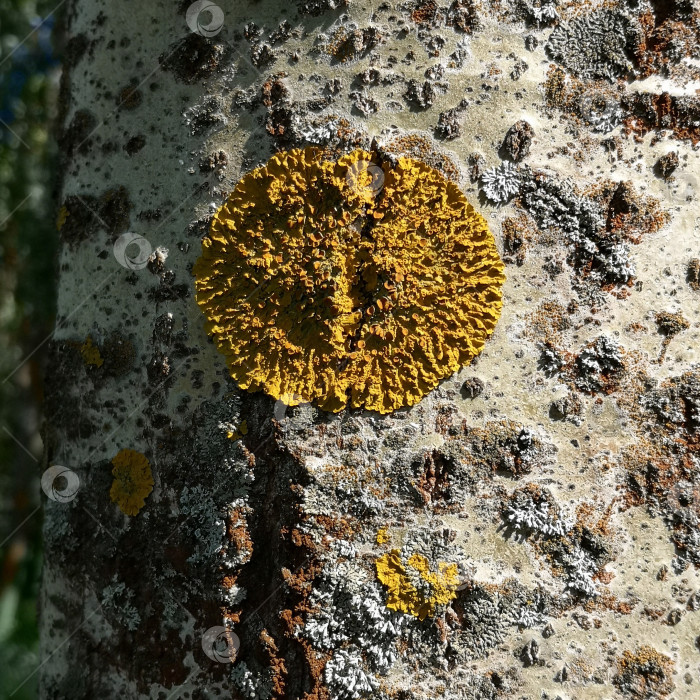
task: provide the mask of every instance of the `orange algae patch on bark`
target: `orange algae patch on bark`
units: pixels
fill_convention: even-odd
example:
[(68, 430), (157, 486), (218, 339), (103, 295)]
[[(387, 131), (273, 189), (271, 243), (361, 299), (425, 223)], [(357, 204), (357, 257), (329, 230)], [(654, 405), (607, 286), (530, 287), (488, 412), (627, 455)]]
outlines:
[(144, 507), (146, 498), (152, 491), (154, 482), (149, 461), (143, 454), (133, 450), (123, 449), (111, 460), (113, 467), (112, 474), (114, 478), (110, 491), (110, 499), (117, 504), (124, 514), (134, 516)]
[(268, 163), (244, 176), (214, 218), (194, 270), (197, 301), (207, 318), (206, 328), (225, 357), (232, 376), (244, 390), (263, 390), (275, 398), (294, 396), (336, 413), (348, 405), (386, 413), (416, 403), (442, 380), (473, 360), (493, 331), (501, 311), (504, 267), (485, 219), (473, 209), (459, 189), (436, 170), (414, 159), (400, 157), (395, 167), (360, 149), (333, 161), (325, 159), (322, 149), (309, 147), (276, 154)]
[(429, 616), (434, 616), (438, 605), (445, 605), (456, 596), (456, 587), (459, 581), (457, 564), (438, 563), (438, 571), (431, 570), (430, 563), (426, 557), (414, 552), (404, 563), (399, 550), (395, 549), (378, 559), (375, 563), (378, 578), (387, 588), (387, 608), (412, 615), (422, 620)]

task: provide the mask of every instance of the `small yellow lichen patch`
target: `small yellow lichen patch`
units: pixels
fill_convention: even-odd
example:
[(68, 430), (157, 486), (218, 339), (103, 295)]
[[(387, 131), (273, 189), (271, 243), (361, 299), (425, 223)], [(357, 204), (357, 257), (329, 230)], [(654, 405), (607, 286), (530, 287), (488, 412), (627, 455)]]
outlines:
[(69, 214), (68, 207), (62, 206), (59, 210), (57, 217), (56, 226), (57, 230), (60, 231), (66, 221)]
[(143, 454), (133, 450), (123, 449), (112, 459), (114, 481), (110, 491), (110, 498), (126, 515), (135, 516), (144, 507), (146, 497), (150, 494), (153, 488), (154, 482), (149, 461)]
[(388, 528), (380, 528), (377, 532), (376, 536), (376, 540), (377, 544), (384, 544), (390, 540), (390, 536), (388, 532)]
[(97, 346), (93, 344), (91, 336), (88, 336), (83, 344), (80, 348), (81, 355), (86, 365), (91, 365), (101, 367), (104, 361)]
[(360, 149), (331, 162), (320, 148), (305, 148), (275, 154), (266, 165), (246, 174), (216, 214), (194, 270), (197, 301), (207, 318), (206, 328), (225, 357), (232, 376), (244, 390), (263, 390), (277, 399), (295, 395), (334, 413), (349, 405), (385, 413), (416, 403), (440, 381), (468, 363), (481, 351), (500, 315), (504, 267), (485, 219), (473, 209), (456, 185), (425, 163), (401, 156), (393, 166)]
[(248, 433), (247, 421), (243, 420), (236, 430), (229, 430), (227, 434), (228, 439), (237, 440)]
[(417, 553), (412, 554), (404, 564), (399, 549), (395, 549), (376, 560), (375, 564), (379, 580), (387, 587), (387, 608), (410, 614), (422, 620), (429, 616), (434, 616), (437, 605), (446, 604), (456, 596), (455, 589), (459, 582), (457, 564), (438, 563), (438, 571), (433, 571), (427, 558)]

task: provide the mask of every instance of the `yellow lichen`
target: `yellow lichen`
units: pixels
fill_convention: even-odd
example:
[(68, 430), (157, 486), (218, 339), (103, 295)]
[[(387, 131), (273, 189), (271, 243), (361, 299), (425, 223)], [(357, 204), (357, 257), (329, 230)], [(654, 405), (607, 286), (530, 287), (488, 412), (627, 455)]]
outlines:
[(112, 474), (114, 479), (110, 492), (110, 498), (126, 515), (135, 516), (144, 507), (146, 497), (150, 494), (153, 488), (154, 482), (149, 461), (142, 453), (128, 449), (123, 449), (111, 460), (113, 467)]
[(68, 207), (62, 206), (59, 210), (57, 217), (56, 227), (59, 232), (63, 226), (69, 215)]
[(458, 568), (455, 563), (448, 564), (443, 562), (438, 563), (438, 571), (431, 570), (429, 560), (421, 554), (414, 553), (404, 562), (399, 550), (395, 549), (381, 557), (375, 562), (378, 578), (387, 587), (387, 608), (413, 615), (421, 620), (434, 615), (438, 605), (446, 604), (456, 596), (456, 588), (459, 583)]
[(334, 412), (349, 405), (385, 413), (416, 403), (440, 381), (471, 361), (481, 350), (499, 318), (504, 267), (485, 219), (472, 208), (456, 185), (422, 162), (401, 156), (393, 168), (389, 163), (376, 164), (376, 157), (360, 149), (331, 162), (319, 148), (308, 148), (279, 153), (243, 178), (214, 217), (200, 257), (194, 268), (197, 301), (207, 318), (206, 326), (241, 389), (263, 390), (275, 398), (294, 396)]
[(228, 430), (227, 435), (228, 439), (234, 440), (234, 441), (239, 439), (248, 433), (247, 420), (243, 420), (236, 430)]
[(91, 365), (101, 367), (104, 361), (97, 346), (93, 342), (91, 336), (87, 336), (86, 340), (80, 348), (81, 355), (86, 365)]
[(377, 532), (376, 536), (376, 540), (377, 544), (384, 544), (390, 540), (390, 536), (388, 532), (388, 528), (380, 528)]

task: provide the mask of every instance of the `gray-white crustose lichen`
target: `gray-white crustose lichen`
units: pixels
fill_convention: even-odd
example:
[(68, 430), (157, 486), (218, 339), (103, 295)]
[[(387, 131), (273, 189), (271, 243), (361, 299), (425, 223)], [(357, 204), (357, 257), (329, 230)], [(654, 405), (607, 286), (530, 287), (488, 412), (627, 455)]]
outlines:
[(455, 49), (449, 58), (449, 67), (453, 69), (461, 69), (469, 59), (471, 55), (469, 45), (469, 39), (465, 37), (457, 43), (457, 44)]
[(550, 57), (560, 63), (576, 76), (588, 79), (607, 79), (611, 81), (631, 70), (632, 66), (627, 54), (627, 48), (632, 38), (639, 30), (637, 24), (624, 14), (608, 10), (598, 10), (574, 19), (566, 24), (560, 24), (552, 31), (546, 48)]
[(620, 125), (625, 115), (625, 113), (618, 101), (612, 98), (601, 95), (585, 96), (580, 98), (578, 109), (580, 114), (591, 127), (594, 132), (601, 133), (608, 133), (612, 131)]
[(236, 662), (231, 669), (231, 679), (242, 695), (248, 700), (269, 700), (272, 696), (272, 681), (270, 677), (269, 671), (265, 671), (257, 673), (251, 671), (246, 662), (241, 660)]
[(515, 578), (509, 578), (496, 588), (473, 581), (459, 591), (448, 614), (444, 618), (444, 622), (451, 633), (447, 641), (439, 641), (443, 634), (439, 632), (434, 636), (422, 635), (420, 653), (429, 655), (428, 646), (438, 647), (444, 658), (448, 657), (453, 664), (460, 664), (489, 656), (495, 648), (503, 643), (512, 627), (535, 628), (545, 624), (548, 617), (553, 611), (552, 596), (539, 587), (533, 590), (521, 585)]
[(411, 620), (410, 616), (389, 610), (386, 606), (385, 597), (375, 581), (368, 580), (361, 573), (331, 566), (324, 573), (321, 581), (310, 597), (309, 604), (317, 609), (298, 632), (308, 639), (319, 650), (328, 651), (341, 647), (364, 655), (366, 660), (361, 664), (369, 673), (387, 674), (397, 657), (395, 642)]
[(547, 617), (545, 610), (547, 604), (542, 595), (538, 591), (533, 597), (532, 602), (522, 607), (516, 621), (517, 626), (529, 629), (539, 627), (545, 625), (547, 621)]
[(599, 594), (593, 577), (609, 559), (611, 555), (609, 546), (600, 535), (595, 534), (586, 528), (577, 528), (574, 520), (564, 515), (548, 490), (529, 486), (514, 491), (507, 506), (503, 508), (502, 515), (506, 533), (513, 533), (522, 541), (530, 541), (534, 546), (540, 538), (548, 543), (547, 550), (549, 558), (563, 570), (565, 592), (571, 592), (572, 595), (590, 597)]
[(592, 344), (579, 353), (576, 360), (577, 369), (576, 384), (580, 389), (591, 392), (602, 390), (611, 377), (620, 373), (625, 368), (620, 346), (609, 337), (602, 335), (594, 340)]
[(504, 161), (497, 166), (484, 171), (481, 176), (481, 189), (487, 199), (496, 204), (505, 204), (519, 192), (521, 184), (521, 176), (517, 167), (509, 161)]
[(683, 429), (692, 434), (700, 430), (700, 376), (696, 371), (687, 373), (679, 377), (675, 377), (668, 381), (662, 386), (655, 385), (650, 388), (649, 392), (641, 395), (640, 404), (646, 409), (655, 415), (657, 419), (665, 424), (670, 424), (677, 429)]
[(587, 268), (589, 277), (601, 284), (625, 284), (635, 275), (635, 268), (629, 257), (630, 249), (628, 244), (607, 233), (605, 229), (606, 220), (602, 208), (597, 202), (576, 193), (573, 183), (568, 179), (559, 180), (545, 175), (534, 175), (524, 179), (520, 193), (522, 205), (533, 217), (540, 228), (560, 230), (567, 235), (569, 242), (574, 246), (573, 262), (578, 269)]
[(576, 594), (581, 594), (588, 597), (595, 596), (598, 592), (596, 585), (593, 578), (598, 568), (595, 561), (586, 552), (576, 547), (571, 553), (567, 552), (562, 555), (561, 559), (566, 569), (566, 589)]
[(630, 281), (636, 274), (636, 268), (630, 257), (631, 252), (630, 247), (627, 243), (611, 243), (600, 240), (597, 243), (597, 248), (592, 257), (593, 265), (591, 276), (603, 283), (611, 282), (617, 284), (624, 284)]
[(555, 400), (550, 404), (549, 415), (552, 420), (566, 420), (579, 427), (584, 421), (584, 407), (582, 402), (577, 393), (570, 391), (567, 395)]
[(553, 377), (560, 372), (564, 364), (564, 361), (560, 353), (549, 343), (540, 343), (540, 356), (538, 362), (538, 368), (548, 377)]
[(554, 20), (558, 19), (559, 15), (557, 8), (557, 0), (535, 0), (535, 3), (524, 2), (528, 14), (534, 23), (538, 26), (546, 26), (551, 24)]
[(134, 591), (127, 587), (123, 581), (119, 581), (116, 574), (112, 578), (111, 583), (102, 590), (101, 599), (102, 607), (106, 615), (127, 629), (132, 631), (136, 629), (141, 622), (141, 617), (134, 603), (135, 596)]
[(564, 232), (573, 241), (577, 242), (592, 238), (604, 224), (604, 217), (599, 205), (577, 194), (571, 179), (543, 175), (530, 177), (524, 179), (521, 195), (523, 206), (535, 219), (539, 227), (543, 229), (555, 228)]
[(378, 689), (379, 683), (372, 675), (367, 673), (363, 668), (362, 660), (358, 651), (347, 651), (342, 649), (335, 652), (325, 666), (324, 673), (324, 679), (335, 700), (354, 700), (368, 696)]
[(560, 516), (545, 499), (536, 503), (532, 498), (524, 498), (526, 500), (509, 505), (502, 517), (509, 527), (522, 539), (533, 532), (548, 535), (565, 535), (573, 526), (573, 522)]

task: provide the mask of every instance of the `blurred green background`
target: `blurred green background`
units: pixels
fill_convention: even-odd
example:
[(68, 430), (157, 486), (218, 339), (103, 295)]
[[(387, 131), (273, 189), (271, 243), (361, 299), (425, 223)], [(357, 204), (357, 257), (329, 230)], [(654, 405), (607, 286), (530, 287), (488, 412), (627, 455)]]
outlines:
[(37, 697), (38, 640), (36, 607), (41, 565), (41, 540), (40, 481), (42, 446), (40, 432), (42, 392), (41, 370), (54, 320), (54, 300), (56, 235), (54, 115), (60, 72), (54, 33), (64, 3), (23, 0), (1, 0), (0, 5), (0, 572), (0, 699), (24, 700)]

